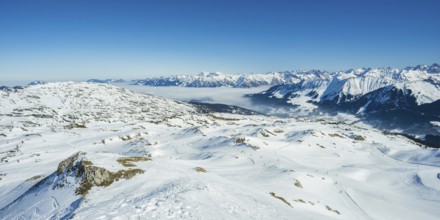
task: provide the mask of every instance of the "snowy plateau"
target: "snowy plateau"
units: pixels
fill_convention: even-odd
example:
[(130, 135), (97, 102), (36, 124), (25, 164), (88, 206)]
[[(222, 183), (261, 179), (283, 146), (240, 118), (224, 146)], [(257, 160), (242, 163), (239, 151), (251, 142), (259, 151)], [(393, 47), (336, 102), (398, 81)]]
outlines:
[[(0, 219), (308, 219), (437, 219), (440, 214), (440, 149), (426, 147), (404, 136), (381, 131), (362, 121), (347, 123), (334, 117), (278, 117), (247, 113), (234, 108), (226, 113), (203, 105), (196, 105), (157, 96), (139, 93), (109, 84), (61, 82), (37, 84), (20, 89), (1, 89), (0, 94)], [(340, 91), (355, 91), (354, 95), (363, 95), (378, 87), (366, 76), (362, 78), (369, 87), (355, 88), (344, 83), (351, 80), (315, 74), (306, 75), (295, 83), (308, 84), (306, 78), (315, 79), (314, 88), (325, 88), (317, 92), (319, 99), (339, 100)], [(429, 67), (423, 67), (426, 74), (422, 80), (413, 80), (422, 86), (413, 86), (427, 91), (413, 91), (415, 102), (421, 105), (437, 99), (438, 74), (428, 72)], [(399, 87), (400, 83), (389, 83), (388, 79), (403, 82), (391, 69), (388, 77), (383, 79), (382, 85)], [(422, 74), (413, 74), (415, 70), (408, 70), (404, 76), (410, 78)], [(284, 98), (286, 90), (277, 90), (273, 95)], [(353, 75), (375, 75), (372, 71), (366, 74), (354, 70)], [(358, 100), (360, 96), (344, 96), (346, 100)], [(285, 101), (301, 96), (289, 96)]]

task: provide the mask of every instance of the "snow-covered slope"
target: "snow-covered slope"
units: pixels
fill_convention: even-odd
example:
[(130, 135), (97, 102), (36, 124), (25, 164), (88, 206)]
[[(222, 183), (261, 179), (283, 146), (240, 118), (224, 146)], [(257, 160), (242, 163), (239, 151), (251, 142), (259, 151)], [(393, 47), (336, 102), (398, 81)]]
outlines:
[(440, 121), (440, 76), (439, 65), (434, 64), (430, 66), (409, 67), (404, 69), (381, 68), (377, 69), (358, 69), (334, 73), (331, 78), (306, 80), (295, 83), (274, 86), (267, 90), (250, 96), (258, 102), (275, 103), (289, 106), (302, 106), (298, 109), (305, 109), (309, 112), (313, 112), (319, 109), (334, 112), (349, 112), (380, 125), (382, 128), (410, 130), (409, 132), (415, 134), (438, 133), (432, 126), (432, 122)]
[(326, 101), (349, 102), (354, 100), (368, 93), (391, 85), (404, 90), (411, 90), (415, 97), (418, 105), (434, 102), (433, 101), (440, 99), (440, 72), (435, 72), (435, 68), (439, 65), (435, 64), (429, 67), (424, 67), (418, 66), (413, 68), (397, 69), (393, 69), (389, 68), (385, 69), (362, 69), (354, 70), (338, 73), (332, 80), (322, 95), (321, 99)]
[(50, 83), (30, 87), (14, 92), (0, 92), (0, 219), (109, 219), (113, 218), (132, 219), (159, 219), (164, 218), (189, 219), (437, 219), (440, 214), (440, 187), (439, 150), (422, 148), (404, 137), (386, 134), (361, 124), (357, 126), (324, 120), (284, 119), (254, 115), (250, 116), (201, 111), (194, 106), (148, 95), (143, 95), (109, 85), (84, 83)]
[(362, 69), (350, 70), (343, 72), (336, 72), (331, 74), (331, 77), (315, 78), (306, 80), (302, 80), (289, 84), (274, 87), (262, 93), (278, 98), (293, 99), (301, 95), (300, 93), (308, 94), (303, 91), (316, 93), (318, 95), (313, 97), (314, 100), (335, 102), (337, 104), (343, 102), (350, 102), (355, 100), (366, 94), (385, 87), (392, 86), (404, 90), (411, 90), (416, 99), (418, 105), (430, 103), (440, 99), (440, 71), (437, 71), (438, 65), (434, 64), (431, 66), (419, 66), (411, 68), (399, 69), (386, 68), (372, 69), (368, 68)]

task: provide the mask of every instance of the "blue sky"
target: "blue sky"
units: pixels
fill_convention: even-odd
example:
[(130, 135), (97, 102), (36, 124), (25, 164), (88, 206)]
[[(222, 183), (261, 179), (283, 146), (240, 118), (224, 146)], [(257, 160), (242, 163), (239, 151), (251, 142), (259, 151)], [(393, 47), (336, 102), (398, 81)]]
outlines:
[(121, 78), (130, 79), (173, 74), (193, 74), (203, 71), (218, 71), (232, 73), (265, 72), (298, 69), (319, 69), (336, 70), (361, 67), (403, 67), (409, 65), (440, 63), (440, 1), (432, 0), (351, 0), (276, 0), (260, 1), (166, 0), (150, 1), (120, 0), (116, 1), (80, 0), (47, 1), (43, 0), (0, 0), (0, 80), (50, 80), (104, 78)]

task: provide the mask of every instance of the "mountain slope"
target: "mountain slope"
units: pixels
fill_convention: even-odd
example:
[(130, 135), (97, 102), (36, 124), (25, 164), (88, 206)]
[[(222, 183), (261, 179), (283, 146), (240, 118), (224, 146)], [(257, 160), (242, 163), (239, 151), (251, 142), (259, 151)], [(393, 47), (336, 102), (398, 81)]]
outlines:
[(29, 87), (16, 92), (0, 92), (0, 219), (30, 218), (76, 219), (93, 218), (131, 218), (154, 219), (162, 218), (197, 219), (290, 219), (294, 216), (300, 219), (438, 219), (440, 198), (439, 150), (422, 148), (405, 137), (382, 133), (366, 125), (355, 126), (331, 121), (307, 119), (283, 119), (258, 115), (242, 115), (218, 113), (187, 104), (148, 95), (143, 95), (109, 85), (84, 83), (51, 83)]
[(257, 102), (270, 103), (276, 103), (286, 106), (301, 106), (301, 109), (308, 108), (310, 113), (318, 110), (334, 112), (349, 112), (377, 125), (382, 128), (393, 129), (402, 129), (414, 134), (439, 134), (431, 122), (440, 121), (440, 107), (436, 104), (440, 98), (440, 74), (437, 63), (431, 66), (420, 66), (402, 69), (365, 69), (351, 70), (344, 72), (336, 73), (331, 80), (320, 80), (302, 81), (298, 83), (275, 86), (258, 94), (249, 95)]

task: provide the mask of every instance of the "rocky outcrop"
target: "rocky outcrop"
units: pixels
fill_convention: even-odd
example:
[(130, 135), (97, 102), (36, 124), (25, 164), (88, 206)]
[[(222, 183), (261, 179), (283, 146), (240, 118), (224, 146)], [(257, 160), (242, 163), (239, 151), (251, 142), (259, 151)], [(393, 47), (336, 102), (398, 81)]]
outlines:
[(78, 195), (86, 195), (91, 188), (95, 186), (99, 186), (102, 187), (111, 185), (115, 181), (122, 179), (129, 179), (133, 177), (137, 174), (143, 173), (144, 171), (140, 169), (136, 169), (120, 170), (116, 172), (112, 172), (102, 167), (97, 166), (93, 165), (92, 161), (87, 160), (85, 152), (79, 152), (60, 162), (56, 173), (60, 176), (62, 182), (67, 176), (75, 176), (79, 182), (79, 186), (75, 192)]

